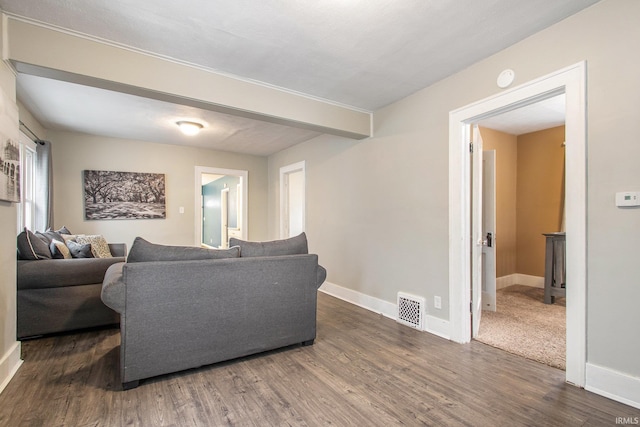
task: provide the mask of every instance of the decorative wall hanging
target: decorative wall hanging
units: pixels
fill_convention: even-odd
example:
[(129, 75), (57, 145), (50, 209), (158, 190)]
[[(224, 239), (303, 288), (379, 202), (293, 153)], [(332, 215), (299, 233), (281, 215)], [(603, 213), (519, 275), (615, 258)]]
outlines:
[(166, 219), (165, 192), (165, 174), (86, 170), (83, 172), (84, 178), (84, 200), (85, 220), (136, 219)]
[(4, 90), (1, 90), (0, 97), (0, 200), (11, 202), (20, 202), (20, 152), (19, 139), (18, 110), (16, 104), (8, 98)]

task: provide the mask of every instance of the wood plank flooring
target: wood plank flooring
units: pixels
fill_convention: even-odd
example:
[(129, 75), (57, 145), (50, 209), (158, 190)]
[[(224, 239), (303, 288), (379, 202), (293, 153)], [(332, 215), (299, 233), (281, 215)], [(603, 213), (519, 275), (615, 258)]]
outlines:
[(320, 293), (318, 307), (318, 333), (314, 346), (295, 347), (142, 381), (137, 389), (122, 391), (117, 375), (119, 332), (116, 328), (37, 339), (23, 343), (24, 364), (0, 396), (0, 426), (336, 426), (449, 426), (614, 426), (618, 417), (640, 417), (640, 411), (564, 383), (564, 372), (502, 351), (478, 342), (465, 345), (456, 344), (424, 332), (419, 332), (373, 313)]

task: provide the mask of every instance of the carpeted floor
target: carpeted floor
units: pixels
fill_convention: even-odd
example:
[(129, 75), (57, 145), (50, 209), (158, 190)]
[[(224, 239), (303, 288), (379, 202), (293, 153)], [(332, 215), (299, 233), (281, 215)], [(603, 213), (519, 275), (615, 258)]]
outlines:
[(544, 289), (518, 285), (514, 285), (497, 291), (497, 312), (483, 311), (477, 340), (484, 343), (504, 350), (560, 369), (565, 370), (566, 338), (566, 299), (556, 297), (554, 304), (543, 304)]

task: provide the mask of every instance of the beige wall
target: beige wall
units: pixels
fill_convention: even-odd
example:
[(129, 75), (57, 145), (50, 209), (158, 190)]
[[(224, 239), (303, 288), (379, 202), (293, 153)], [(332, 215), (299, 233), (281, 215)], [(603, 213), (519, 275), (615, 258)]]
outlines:
[[(637, 308), (640, 292), (636, 279), (625, 272), (635, 263), (640, 247), (640, 216), (635, 209), (619, 209), (614, 206), (614, 192), (638, 187), (637, 160), (640, 156), (640, 147), (628, 133), (628, 123), (634, 123), (640, 115), (640, 106), (635, 95), (640, 91), (640, 59), (633, 47), (640, 44), (639, 2), (632, 0), (605, 0), (409, 97), (375, 112), (374, 138), (358, 142), (324, 136), (269, 157), (269, 235), (276, 236), (278, 220), (278, 167), (305, 159), (307, 163), (307, 227), (313, 248), (327, 269), (329, 282), (393, 303), (399, 290), (427, 297), (429, 315), (448, 320), (448, 156), (449, 112), (500, 92), (495, 82), (498, 74), (509, 67), (515, 71), (515, 85), (519, 85), (581, 61), (587, 60), (588, 147), (587, 244), (587, 353), (589, 362), (637, 377), (640, 373), (636, 355), (640, 353), (640, 336), (629, 325), (640, 325), (640, 312)], [(433, 295), (443, 296), (443, 307), (440, 311), (432, 306)]]
[(516, 181), (518, 177), (517, 160), (518, 151), (517, 146), (517, 136), (487, 128), (481, 128), (484, 150), (496, 150), (496, 241), (496, 277), (508, 276), (518, 272), (516, 268), (516, 259), (517, 255), (516, 244)]
[(541, 131), (517, 136), (518, 153), (517, 166), (518, 175), (517, 189), (517, 273), (543, 277), (545, 264), (545, 239), (542, 233), (562, 231), (561, 227), (563, 206), (564, 148), (562, 144), (565, 140), (565, 126), (561, 126)]
[[(251, 239), (264, 240), (267, 235), (267, 158), (197, 148), (94, 136), (75, 133), (48, 131), (48, 139), (52, 141), (54, 170), (54, 224), (56, 228), (66, 225), (73, 233), (102, 233), (110, 242), (125, 242), (130, 248), (135, 236), (141, 236), (153, 242), (165, 244), (194, 245), (195, 241), (195, 166), (216, 167), (230, 169), (248, 170), (249, 184), (249, 235)], [(167, 218), (162, 220), (110, 220), (84, 221), (82, 170), (103, 170), (160, 173), (165, 174)], [(185, 208), (184, 214), (179, 213), (180, 206)]]
[[(0, 391), (16, 368), (20, 355), (20, 346), (16, 339), (16, 247), (17, 215), (16, 204), (0, 201), (0, 235), (4, 238), (0, 239)], [(9, 101), (15, 101), (15, 78), (3, 61), (0, 65), (0, 91), (5, 93)], [(0, 24), (0, 43), (2, 40), (2, 24)], [(7, 135), (12, 132), (8, 129), (2, 129)], [(15, 123), (16, 129), (19, 123)]]

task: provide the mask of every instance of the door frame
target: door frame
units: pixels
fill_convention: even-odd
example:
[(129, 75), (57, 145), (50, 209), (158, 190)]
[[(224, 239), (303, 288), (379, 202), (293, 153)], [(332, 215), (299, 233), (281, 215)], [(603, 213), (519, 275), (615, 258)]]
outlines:
[(581, 387), (585, 386), (586, 356), (586, 257), (587, 251), (586, 228), (586, 161), (586, 61), (576, 64), (453, 111), (449, 115), (449, 298), (450, 340), (464, 344), (471, 340), (470, 296), (472, 263), (471, 254), (470, 203), (471, 191), (469, 142), (464, 136), (470, 124), (515, 109), (564, 93), (566, 97), (565, 133), (566, 139), (566, 187), (565, 202), (567, 221), (566, 227), (567, 269), (567, 296), (566, 381)]
[(220, 168), (203, 166), (195, 166), (194, 193), (194, 213), (195, 233), (194, 238), (195, 246), (201, 246), (202, 234), (202, 174), (230, 175), (239, 177), (242, 190), (241, 199), (242, 203), (240, 223), (241, 230), (241, 237), (244, 241), (248, 239), (248, 171), (242, 170)]
[(287, 222), (289, 217), (288, 212), (289, 193), (288, 190), (288, 178), (291, 173), (302, 172), (302, 183), (303, 187), (302, 202), (302, 229), (306, 230), (306, 163), (305, 160), (281, 167), (279, 171), (280, 195), (280, 238), (285, 238), (289, 237), (285, 231), (287, 230)]

